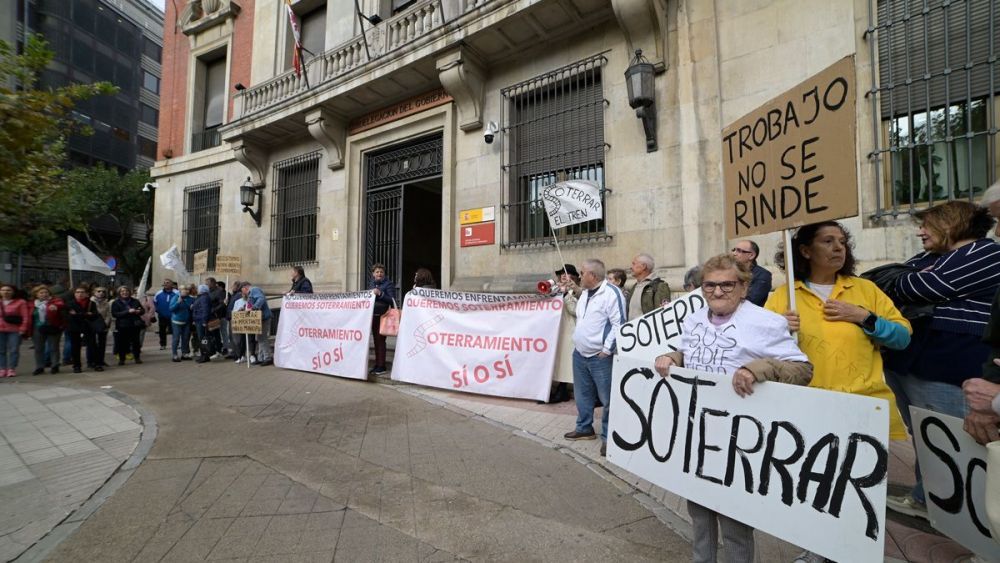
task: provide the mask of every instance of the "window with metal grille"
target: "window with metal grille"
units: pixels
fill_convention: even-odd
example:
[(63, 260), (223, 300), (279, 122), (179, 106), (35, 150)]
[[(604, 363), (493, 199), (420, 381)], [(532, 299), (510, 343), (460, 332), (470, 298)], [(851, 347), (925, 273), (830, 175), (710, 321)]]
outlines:
[[(606, 204), (605, 171), (604, 109), (607, 104), (602, 91), (602, 68), (608, 59), (602, 54), (594, 56), (501, 90), (505, 139), (504, 155), (508, 186), (503, 207), (505, 224), (501, 227), (504, 248), (552, 244), (552, 237), (541, 196), (543, 188), (555, 182), (572, 179), (593, 180), (601, 186), (602, 202)], [(599, 219), (556, 230), (561, 242), (592, 242), (609, 239), (605, 220)]]
[(318, 237), (317, 222), (319, 208), (317, 204), (320, 153), (319, 151), (277, 162), (273, 168), (273, 179), (270, 251), (270, 266), (274, 267), (315, 262)]
[(184, 261), (188, 270), (192, 270), (194, 265), (194, 255), (198, 252), (208, 249), (208, 269), (213, 270), (215, 266), (215, 258), (218, 250), (221, 181), (216, 181), (186, 188), (184, 202), (184, 226), (183, 235)]
[(1000, 88), (997, 59), (1000, 10), (995, 0), (869, 0), (869, 27), (867, 31), (871, 55), (878, 63), (869, 97), (872, 101), (875, 148), (871, 155), (876, 167), (876, 217), (911, 213), (916, 209), (953, 199), (973, 199), (996, 179), (998, 92)]

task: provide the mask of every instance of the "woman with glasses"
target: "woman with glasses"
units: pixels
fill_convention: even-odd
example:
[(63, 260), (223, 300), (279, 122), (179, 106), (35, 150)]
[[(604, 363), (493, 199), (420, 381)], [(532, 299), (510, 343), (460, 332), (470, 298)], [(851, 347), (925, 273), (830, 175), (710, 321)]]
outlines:
[[(893, 395), (884, 378), (881, 348), (901, 349), (909, 345), (911, 330), (910, 324), (895, 307), (891, 299), (872, 282), (854, 275), (855, 263), (850, 235), (839, 222), (829, 221), (801, 227), (793, 237), (791, 246), (796, 302), (794, 311), (789, 306), (787, 285), (780, 286), (772, 293), (764, 307), (786, 317), (790, 331), (799, 331), (799, 345), (814, 366), (812, 387), (885, 399), (890, 403), (890, 440), (906, 440), (907, 434)], [(819, 556), (806, 552), (795, 561), (822, 561)], [(784, 265), (784, 249), (776, 257), (776, 263)]]
[[(751, 277), (750, 266), (727, 253), (710, 259), (702, 267), (702, 290), (708, 306), (685, 318), (680, 350), (657, 357), (655, 367), (662, 377), (667, 377), (671, 366), (683, 367), (728, 375), (732, 378), (732, 387), (741, 398), (753, 394), (753, 385), (767, 381), (775, 381), (798, 385), (807, 385), (812, 377), (812, 367), (789, 333), (785, 319), (750, 302), (747, 298)], [(716, 562), (720, 526), (726, 550), (726, 560), (752, 562), (754, 558), (753, 528), (689, 500), (688, 507), (694, 529), (693, 560), (699, 562)]]

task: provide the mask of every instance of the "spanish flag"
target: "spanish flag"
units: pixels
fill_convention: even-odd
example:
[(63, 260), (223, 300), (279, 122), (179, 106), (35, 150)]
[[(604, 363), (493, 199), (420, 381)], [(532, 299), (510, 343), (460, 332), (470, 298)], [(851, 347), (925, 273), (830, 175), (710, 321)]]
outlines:
[(290, 25), (294, 39), (293, 62), (293, 66), (297, 76), (301, 76), (302, 72), (302, 64), (301, 57), (302, 47), (300, 29), (296, 15), (291, 6), (291, 0), (285, 0)]

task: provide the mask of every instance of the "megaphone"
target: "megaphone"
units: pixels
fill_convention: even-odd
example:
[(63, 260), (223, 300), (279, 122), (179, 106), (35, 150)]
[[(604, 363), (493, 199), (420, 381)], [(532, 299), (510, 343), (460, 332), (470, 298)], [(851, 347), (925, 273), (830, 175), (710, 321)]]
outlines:
[(556, 283), (553, 279), (549, 279), (537, 282), (537, 289), (540, 294), (547, 295), (551, 294), (552, 290)]

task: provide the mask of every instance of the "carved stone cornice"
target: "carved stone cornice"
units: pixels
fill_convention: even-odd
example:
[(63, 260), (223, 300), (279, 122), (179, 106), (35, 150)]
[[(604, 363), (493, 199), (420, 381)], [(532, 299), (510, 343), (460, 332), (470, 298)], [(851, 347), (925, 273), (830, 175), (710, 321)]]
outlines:
[(640, 48), (648, 60), (654, 64), (657, 72), (661, 72), (666, 69), (667, 54), (664, 39), (663, 26), (665, 22), (665, 4), (667, 0), (611, 0), (612, 7), (616, 18), (629, 46), (629, 53), (633, 53)]
[(482, 65), (468, 49), (460, 45), (456, 48), (438, 57), (436, 63), (440, 81), (445, 90), (455, 101), (458, 108), (459, 126), (463, 131), (471, 131), (482, 127), (482, 116), (484, 85), (486, 74)]
[(322, 109), (315, 109), (306, 114), (305, 121), (311, 136), (325, 148), (327, 160), (327, 167), (332, 170), (344, 167), (344, 150), (346, 139), (346, 125), (344, 121), (338, 119), (326, 110)]
[(190, 36), (235, 18), (241, 10), (240, 6), (231, 0), (190, 0), (182, 11), (178, 19), (184, 34)]
[(267, 165), (267, 156), (261, 147), (242, 138), (237, 138), (229, 141), (233, 151), (234, 158), (248, 170), (251, 182), (256, 187), (263, 187), (265, 184)]

